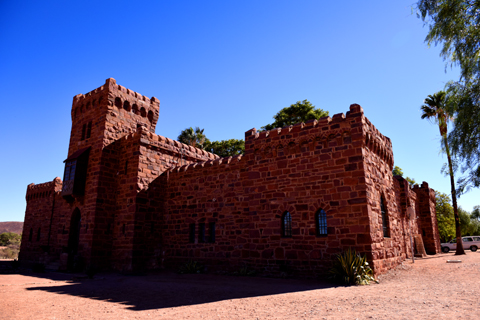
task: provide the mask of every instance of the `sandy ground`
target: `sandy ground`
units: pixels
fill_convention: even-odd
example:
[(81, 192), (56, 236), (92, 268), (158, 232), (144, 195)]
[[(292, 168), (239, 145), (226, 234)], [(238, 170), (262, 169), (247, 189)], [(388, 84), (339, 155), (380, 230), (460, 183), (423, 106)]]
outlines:
[[(210, 275), (182, 275), (166, 273), (144, 276), (129, 276), (113, 274), (98, 274), (93, 280), (60, 273), (42, 273), (0, 274), (0, 319), (301, 319), (480, 319), (480, 253), (467, 252), (466, 256), (455, 256), (451, 253), (432, 256), (412, 262), (407, 261), (396, 269), (380, 277), (380, 283), (367, 286), (336, 287), (322, 281)], [(447, 263), (447, 260), (458, 260), (462, 263)]]

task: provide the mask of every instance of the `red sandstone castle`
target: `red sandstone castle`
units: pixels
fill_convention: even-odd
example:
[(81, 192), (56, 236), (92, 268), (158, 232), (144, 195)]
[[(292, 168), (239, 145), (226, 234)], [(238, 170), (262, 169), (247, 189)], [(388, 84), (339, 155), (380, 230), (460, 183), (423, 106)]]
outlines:
[(97, 268), (124, 271), (130, 271), (179, 266), (189, 260), (199, 261), (213, 270), (233, 271), (245, 266), (264, 274), (283, 272), (296, 275), (314, 275), (326, 271), (334, 255), (348, 248), (353, 248), (367, 255), (377, 275), (395, 266), (412, 255), (412, 237), (419, 244), (422, 239), (427, 253), (440, 253), (440, 246), (435, 208), (435, 193), (425, 182), (419, 187), (410, 188), (407, 181), (392, 175), (393, 157), (391, 141), (377, 130), (365, 116), (362, 108), (354, 103), (346, 113), (263, 132), (253, 129), (245, 132), (245, 155), (223, 158), (154, 133), (159, 114), (159, 101), (155, 98), (149, 98), (119, 85), (110, 77), (104, 85), (88, 93), (75, 96), (71, 112), (72, 128), (63, 181), (59, 178), (43, 184), (30, 184), (27, 188), (27, 203), (20, 257), (22, 263), (43, 263), (48, 267), (62, 269)]

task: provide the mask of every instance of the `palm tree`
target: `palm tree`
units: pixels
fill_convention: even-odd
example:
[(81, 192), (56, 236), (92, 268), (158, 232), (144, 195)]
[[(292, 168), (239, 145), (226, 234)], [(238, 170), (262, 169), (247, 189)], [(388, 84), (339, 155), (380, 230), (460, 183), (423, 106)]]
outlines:
[(196, 127), (195, 130), (191, 127), (184, 129), (177, 138), (178, 141), (191, 146), (201, 149), (203, 149), (203, 145), (206, 141), (206, 137), (203, 132), (204, 132), (204, 129), (200, 129), (199, 127)]
[(447, 100), (445, 91), (440, 91), (427, 97), (424, 102), (425, 104), (421, 106), (422, 113), (421, 118), (433, 119), (438, 124), (440, 132), (442, 138), (442, 142), (445, 152), (447, 155), (449, 171), (451, 186), (451, 190), (454, 214), (456, 231), (456, 237), (457, 245), (455, 254), (458, 255), (465, 254), (461, 237), (461, 232), (458, 212), (453, 170), (450, 151), (447, 139), (447, 125), (452, 117), (446, 110), (446, 104)]

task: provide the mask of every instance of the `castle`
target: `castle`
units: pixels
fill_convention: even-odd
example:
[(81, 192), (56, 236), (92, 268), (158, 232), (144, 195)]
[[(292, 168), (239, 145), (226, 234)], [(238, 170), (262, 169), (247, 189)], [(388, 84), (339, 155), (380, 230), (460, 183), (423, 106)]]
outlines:
[(49, 268), (78, 270), (90, 267), (127, 272), (160, 268), (175, 268), (190, 260), (199, 261), (211, 270), (233, 271), (245, 266), (262, 274), (314, 275), (324, 273), (336, 254), (348, 248), (353, 248), (366, 255), (376, 274), (385, 272), (423, 248), (430, 254), (440, 253), (440, 245), (435, 208), (435, 192), (425, 183), (411, 188), (403, 178), (392, 176), (393, 158), (391, 141), (377, 130), (365, 116), (362, 107), (354, 103), (346, 113), (263, 132), (252, 129), (245, 133), (245, 154), (224, 158), (154, 133), (159, 114), (159, 102), (155, 97), (149, 98), (119, 85), (111, 77), (100, 87), (88, 93), (75, 96), (71, 110), (72, 128), (63, 181), (59, 177), (48, 183), (28, 185), (26, 197), (27, 204), (19, 259), (21, 263), (43, 263)]

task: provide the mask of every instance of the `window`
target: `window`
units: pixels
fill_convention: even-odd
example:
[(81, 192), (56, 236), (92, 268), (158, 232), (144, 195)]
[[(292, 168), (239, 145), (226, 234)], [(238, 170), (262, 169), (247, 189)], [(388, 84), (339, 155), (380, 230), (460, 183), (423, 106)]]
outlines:
[(285, 237), (291, 237), (292, 235), (291, 220), (291, 216), (289, 212), (287, 211), (283, 214), (282, 219), (282, 236)]
[(62, 188), (62, 197), (69, 199), (76, 196), (84, 195), (87, 172), (89, 152), (90, 148), (84, 148), (73, 153), (70, 157), (65, 160), (64, 182)]
[(384, 237), (390, 237), (389, 222), (388, 218), (388, 214), (386, 210), (385, 203), (383, 196), (381, 198), (381, 213), (382, 219), (383, 233)]
[(86, 124), (84, 124), (82, 128), (82, 133), (81, 138), (82, 142), (85, 138), (86, 132)]
[(86, 137), (86, 139), (90, 138), (91, 134), (92, 125), (92, 121), (90, 121), (87, 126)]
[(73, 180), (75, 176), (76, 164), (76, 160), (74, 160), (66, 162), (65, 167), (64, 177), (63, 182)]
[(205, 223), (199, 223), (199, 232), (198, 241), (199, 243), (203, 243), (207, 242), (205, 240)]
[(210, 222), (210, 227), (209, 242), (211, 243), (215, 243), (215, 230), (216, 232), (215, 222)]
[(195, 243), (195, 223), (191, 223), (189, 226), (189, 242), (191, 243)]
[(323, 209), (319, 209), (316, 214), (315, 221), (316, 219), (316, 232), (317, 236), (327, 236), (328, 232), (327, 231), (327, 220), (326, 213)]

